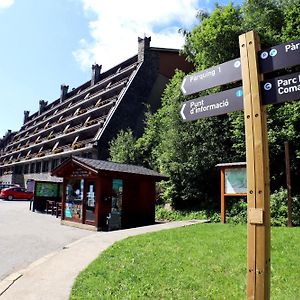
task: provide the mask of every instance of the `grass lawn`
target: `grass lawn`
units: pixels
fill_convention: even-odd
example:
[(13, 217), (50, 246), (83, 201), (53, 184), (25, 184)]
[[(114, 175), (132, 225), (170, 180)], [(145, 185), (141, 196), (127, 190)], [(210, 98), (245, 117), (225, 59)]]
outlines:
[[(246, 299), (246, 226), (241, 225), (201, 224), (187, 227), (163, 231), (130, 238), (117, 243), (103, 253), (85, 270), (78, 277), (73, 287), (70, 299), (192, 299)], [(300, 299), (300, 228), (279, 228), (272, 228), (271, 273), (271, 299)]]

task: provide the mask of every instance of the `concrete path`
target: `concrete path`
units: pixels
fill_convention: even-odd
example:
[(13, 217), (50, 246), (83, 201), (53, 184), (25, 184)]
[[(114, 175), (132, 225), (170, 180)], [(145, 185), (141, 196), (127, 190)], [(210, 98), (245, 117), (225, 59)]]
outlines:
[(152, 232), (195, 224), (198, 221), (179, 221), (123, 230), (108, 232), (98, 232), (83, 238), (70, 244), (63, 249), (52, 253), (34, 262), (26, 268), (7, 277), (0, 284), (0, 295), (1, 300), (65, 300), (69, 299), (70, 292), (75, 279), (81, 270), (82, 270), (96, 258), (104, 250), (117, 241), (133, 236), (145, 233)]

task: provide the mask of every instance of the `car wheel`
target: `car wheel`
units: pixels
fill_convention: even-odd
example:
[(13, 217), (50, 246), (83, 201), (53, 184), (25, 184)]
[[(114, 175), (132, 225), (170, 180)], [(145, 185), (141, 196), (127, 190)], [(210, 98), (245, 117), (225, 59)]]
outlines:
[(10, 201), (13, 200), (13, 196), (11, 195), (10, 195), (6, 198)]

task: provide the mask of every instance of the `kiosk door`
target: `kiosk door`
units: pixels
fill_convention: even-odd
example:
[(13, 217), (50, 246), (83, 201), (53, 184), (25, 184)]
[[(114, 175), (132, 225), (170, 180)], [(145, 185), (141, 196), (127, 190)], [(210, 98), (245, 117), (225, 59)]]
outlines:
[(95, 216), (96, 196), (96, 181), (94, 180), (87, 180), (85, 190), (85, 215), (85, 223), (88, 224), (94, 225), (95, 223)]

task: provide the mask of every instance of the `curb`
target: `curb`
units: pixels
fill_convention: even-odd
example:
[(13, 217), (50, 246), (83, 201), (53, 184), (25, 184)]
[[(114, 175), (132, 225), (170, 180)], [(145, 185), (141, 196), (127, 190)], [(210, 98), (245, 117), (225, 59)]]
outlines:
[(48, 254), (42, 257), (31, 263), (25, 268), (13, 273), (9, 275), (1, 281), (0, 282), (0, 296), (4, 294), (5, 291), (19, 279), (27, 272), (28, 272), (34, 268), (35, 267), (43, 263), (51, 257), (52, 257), (57, 254), (61, 251), (61, 249), (56, 251), (55, 251)]

